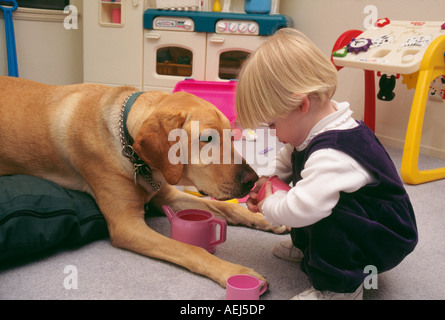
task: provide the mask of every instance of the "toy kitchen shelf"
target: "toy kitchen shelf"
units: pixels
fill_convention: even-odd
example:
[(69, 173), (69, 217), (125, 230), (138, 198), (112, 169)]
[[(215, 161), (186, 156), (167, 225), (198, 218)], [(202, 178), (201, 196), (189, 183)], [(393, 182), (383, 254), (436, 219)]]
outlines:
[[(348, 67), (363, 69), (365, 73), (365, 123), (367, 114), (371, 114), (375, 119), (375, 97), (371, 97), (370, 92), (374, 93), (374, 71), (379, 71), (378, 75), (385, 73), (402, 75), (403, 81), (409, 89), (415, 88), (415, 93), (412, 105), (406, 136), (401, 167), (401, 176), (406, 183), (417, 184), (445, 178), (445, 167), (427, 170), (419, 170), (418, 164), (423, 123), (430, 85), (435, 79), (445, 74), (445, 21), (391, 21), (387, 18), (377, 20), (376, 26), (362, 33), (356, 30), (347, 31), (339, 37), (332, 53), (332, 59), (337, 68)], [(375, 120), (368, 117), (368, 121), (373, 125)]]
[(99, 3), (100, 8), (99, 9), (99, 24), (104, 27), (122, 27), (125, 23), (125, 0), (114, 0), (116, 1), (108, 0), (101, 0)]

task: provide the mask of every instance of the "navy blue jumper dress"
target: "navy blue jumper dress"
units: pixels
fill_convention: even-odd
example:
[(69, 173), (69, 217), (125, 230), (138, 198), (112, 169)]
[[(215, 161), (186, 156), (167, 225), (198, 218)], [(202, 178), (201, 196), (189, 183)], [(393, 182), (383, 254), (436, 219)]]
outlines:
[(355, 291), (368, 275), (363, 269), (369, 265), (375, 266), (379, 273), (392, 269), (402, 261), (404, 257), (414, 250), (418, 240), (417, 227), (411, 202), (395, 167), (389, 156), (374, 134), (364, 123), (360, 122), (358, 126), (352, 129), (327, 131), (315, 137), (303, 151), (294, 150), (292, 157), (294, 186), (301, 177), (301, 173), (308, 158), (314, 151), (326, 148), (330, 148), (342, 151), (354, 158), (375, 176), (376, 182), (365, 186), (352, 193), (341, 192), (339, 201), (329, 216), (311, 225), (290, 230), (293, 244), (304, 252), (304, 256), (301, 265), (302, 270), (306, 273), (315, 289), (346, 293)]

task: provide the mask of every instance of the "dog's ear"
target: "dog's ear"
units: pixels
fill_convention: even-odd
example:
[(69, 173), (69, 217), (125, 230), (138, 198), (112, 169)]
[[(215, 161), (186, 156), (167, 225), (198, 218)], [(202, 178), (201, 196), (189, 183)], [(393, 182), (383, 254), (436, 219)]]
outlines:
[(158, 112), (154, 112), (149, 118), (145, 120), (136, 136), (133, 147), (134, 151), (139, 155), (143, 161), (151, 167), (160, 170), (167, 182), (173, 185), (177, 184), (181, 179), (183, 168), (183, 164), (180, 162), (176, 164), (171, 163), (168, 156), (169, 150), (176, 142), (174, 141), (168, 141), (168, 137), (171, 130), (182, 128), (186, 118), (182, 113), (173, 114), (169, 114)]

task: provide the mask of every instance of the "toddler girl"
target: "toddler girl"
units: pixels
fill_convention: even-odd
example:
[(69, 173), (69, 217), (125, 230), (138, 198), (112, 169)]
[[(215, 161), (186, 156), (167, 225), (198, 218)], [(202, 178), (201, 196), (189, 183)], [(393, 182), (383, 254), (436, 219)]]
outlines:
[(327, 57), (303, 34), (294, 29), (286, 28), (278, 31), (245, 62), (239, 77), (236, 101), (238, 118), (243, 127), (255, 128), (266, 122), (271, 129), (275, 129), (278, 140), (286, 144), (279, 152), (273, 166), (274, 174), (288, 183), (293, 182), (293, 187), (287, 194), (283, 191), (272, 194), (271, 186), (266, 184), (266, 198), (257, 204), (257, 192), (268, 177), (261, 177), (246, 204), (251, 211), (260, 211), (271, 224), (291, 226), (291, 241), (277, 244), (274, 249), (275, 255), (290, 260), (301, 261), (301, 268), (308, 276), (313, 287), (297, 295), (294, 299), (363, 299), (363, 281), (368, 274), (363, 272), (367, 265), (375, 266), (379, 273), (396, 267), (417, 245), (417, 229), (412, 205), (391, 159), (371, 130), (362, 122), (354, 121), (348, 102), (338, 103), (331, 100), (337, 86), (337, 70)]

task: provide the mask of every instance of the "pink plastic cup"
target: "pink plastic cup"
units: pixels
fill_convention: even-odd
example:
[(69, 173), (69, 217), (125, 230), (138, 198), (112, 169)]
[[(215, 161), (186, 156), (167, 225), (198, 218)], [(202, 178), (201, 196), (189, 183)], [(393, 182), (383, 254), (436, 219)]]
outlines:
[(226, 292), (226, 300), (259, 300), (259, 298), (267, 289), (267, 284), (263, 281), (260, 280), (255, 277), (248, 275), (241, 274), (232, 276), (227, 279)]
[(267, 182), (271, 181), (272, 185), (272, 190), (274, 194), (276, 191), (283, 190), (287, 192), (291, 189), (291, 187), (283, 181), (281, 180), (275, 175), (275, 176), (270, 177), (262, 186), (259, 191), (257, 197), (257, 202), (258, 202), (262, 201), (265, 197), (265, 190)]
[(211, 212), (194, 209), (187, 209), (175, 212), (168, 206), (164, 205), (162, 207), (171, 225), (170, 238), (186, 243), (204, 248), (211, 253), (215, 252), (216, 246), (225, 242), (226, 241), (227, 223), (225, 220), (215, 217)]

